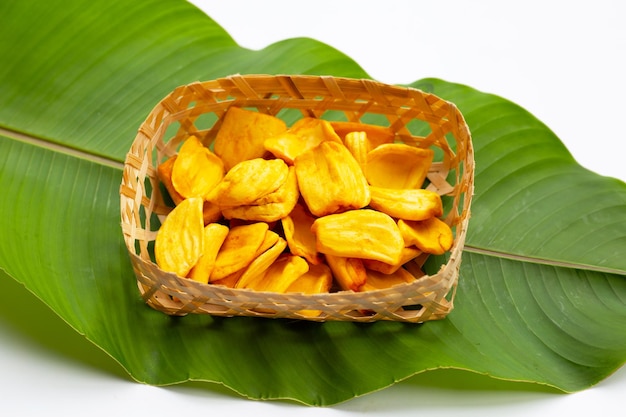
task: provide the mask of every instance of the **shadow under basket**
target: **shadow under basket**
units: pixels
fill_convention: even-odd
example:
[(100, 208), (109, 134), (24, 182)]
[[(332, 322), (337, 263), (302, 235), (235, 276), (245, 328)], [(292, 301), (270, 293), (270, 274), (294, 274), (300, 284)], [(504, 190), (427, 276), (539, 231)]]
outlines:
[[(149, 306), (170, 315), (207, 314), (218, 316), (246, 316), (324, 321), (343, 321), (366, 322), (389, 320), (417, 323), (444, 318), (452, 310), (470, 211), (474, 177), (474, 158), (470, 133), (463, 117), (455, 105), (436, 96), (416, 89), (385, 84), (366, 79), (354, 79), (325, 76), (267, 75), (233, 75), (223, 78), (180, 86), (158, 103), (141, 126), (126, 158), (121, 186), (121, 226), (141, 295)], [(427, 178), (427, 188), (441, 194), (444, 205), (444, 220), (453, 230), (454, 244), (446, 256), (430, 257), (428, 272), (411, 283), (397, 285), (387, 289), (362, 292), (342, 291), (310, 295), (298, 293), (270, 293), (201, 283), (161, 270), (154, 261), (153, 246), (159, 226), (172, 207), (156, 175), (158, 165), (173, 155), (188, 136), (195, 135), (210, 147), (230, 105), (281, 117), (289, 125), (299, 118), (312, 117), (389, 126), (395, 133), (397, 142), (435, 150), (435, 157)], [(418, 270), (423, 269), (427, 255), (413, 261)], [(319, 311), (319, 315), (301, 314), (308, 310)], [(432, 265), (435, 260), (446, 263)]]

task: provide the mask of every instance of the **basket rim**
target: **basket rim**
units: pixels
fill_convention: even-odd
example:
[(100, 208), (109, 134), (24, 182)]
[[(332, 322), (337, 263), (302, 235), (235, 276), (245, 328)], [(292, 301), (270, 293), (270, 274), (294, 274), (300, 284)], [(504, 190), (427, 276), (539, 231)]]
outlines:
[[(425, 103), (429, 100), (436, 100), (458, 117), (468, 141), (464, 145), (465, 154), (463, 172), (464, 185), (466, 189), (459, 192), (463, 197), (463, 206), (458, 218), (453, 246), (449, 252), (449, 258), (436, 274), (426, 275), (413, 282), (396, 286), (410, 291), (419, 285), (415, 282), (438, 278), (442, 272), (456, 274), (445, 294), (456, 288), (460, 263), (470, 216), (470, 209), (474, 186), (474, 168), (473, 147), (470, 133), (461, 113), (454, 104), (432, 94), (412, 87), (387, 84), (375, 80), (344, 77), (305, 75), (234, 74), (229, 76), (205, 81), (198, 81), (177, 87), (161, 100), (153, 109), (140, 128), (124, 161), (124, 175), (120, 189), (122, 220), (122, 228), (128, 253), (136, 262), (147, 263), (161, 271), (172, 282), (178, 282), (179, 288), (186, 287), (201, 290), (210, 287), (212, 291), (223, 292), (220, 286), (201, 283), (160, 270), (153, 260), (145, 257), (137, 247), (137, 237), (153, 239), (157, 231), (144, 230), (144, 236), (138, 236), (137, 226), (143, 227), (136, 214), (124, 216), (129, 200), (136, 204), (152, 206), (154, 201), (143, 196), (132, 196), (127, 183), (134, 175), (128, 167), (137, 164), (137, 155), (132, 152), (134, 145), (148, 137), (150, 144), (155, 145), (161, 141), (164, 130), (160, 126), (155, 129), (154, 122), (165, 114), (163, 104), (181, 95), (186, 89), (195, 90), (207, 88), (211, 95), (232, 94), (234, 90), (224, 87), (229, 84), (246, 96), (258, 97), (260, 93), (267, 95), (272, 88), (253, 90), (249, 83), (271, 81), (287, 87), (290, 101), (305, 100), (289, 88), (294, 88), (299, 92), (309, 89), (315, 93), (320, 85), (328, 88), (342, 100), (348, 96), (339, 88), (348, 85), (356, 91), (358, 86), (369, 94), (397, 97), (407, 99), (417, 95), (423, 97)], [(353, 299), (358, 300), (364, 293), (345, 291), (316, 294), (288, 293), (291, 297), (313, 300)], [(145, 155), (138, 175), (154, 179), (155, 169), (159, 162)], [(235, 292), (246, 295), (270, 294), (281, 300), (285, 294), (224, 287), (227, 293)], [(371, 295), (385, 295), (388, 289), (366, 291)], [(236, 98), (229, 102), (228, 107), (242, 102)], [(139, 270), (135, 266), (135, 271), (139, 283)], [(178, 292), (174, 289), (170, 295), (175, 296)], [(260, 97), (266, 101), (269, 97)], [(393, 103), (387, 105), (393, 107)]]

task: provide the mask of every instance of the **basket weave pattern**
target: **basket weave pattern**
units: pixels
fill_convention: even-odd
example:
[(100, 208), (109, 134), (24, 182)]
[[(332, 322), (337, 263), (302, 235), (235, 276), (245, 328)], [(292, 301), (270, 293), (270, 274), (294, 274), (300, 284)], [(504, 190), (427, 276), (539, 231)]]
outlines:
[[(322, 76), (306, 76), (234, 75), (224, 78), (180, 86), (158, 103), (141, 126), (127, 156), (120, 189), (122, 230), (142, 297), (148, 305), (167, 314), (182, 315), (193, 313), (221, 316), (249, 316), (300, 319), (320, 321), (337, 320), (367, 322), (381, 320), (420, 322), (444, 318), (452, 309), (470, 211), (473, 188), (474, 160), (470, 133), (462, 115), (452, 103), (417, 89), (388, 85), (373, 81)], [(172, 208), (166, 201), (156, 175), (156, 167), (175, 153), (182, 142), (190, 135), (195, 135), (210, 147), (229, 106), (236, 106), (282, 117), (289, 108), (303, 117), (323, 117), (358, 122), (372, 116), (380, 118), (396, 132), (396, 140), (414, 146), (434, 149), (437, 156), (428, 175), (428, 188), (437, 191), (445, 201), (445, 220), (453, 229), (455, 240), (447, 261), (436, 274), (426, 275), (409, 284), (403, 284), (387, 289), (358, 293), (347, 291), (310, 295), (290, 293), (270, 293), (199, 283), (160, 270), (153, 260), (152, 248), (160, 223)], [(428, 134), (418, 136), (411, 132), (411, 125), (417, 121), (430, 128)], [(299, 314), (303, 310), (318, 310), (322, 313), (316, 317)], [(420, 268), (427, 256), (413, 260)]]

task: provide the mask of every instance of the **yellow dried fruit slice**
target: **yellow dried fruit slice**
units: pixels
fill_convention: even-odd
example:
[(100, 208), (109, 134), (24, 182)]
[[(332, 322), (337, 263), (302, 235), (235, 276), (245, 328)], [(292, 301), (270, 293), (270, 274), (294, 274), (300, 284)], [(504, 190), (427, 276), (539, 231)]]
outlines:
[(360, 132), (351, 132), (346, 135), (344, 141), (346, 147), (350, 152), (353, 156), (361, 168), (363, 172), (365, 172), (367, 163), (367, 156), (370, 150), (371, 150), (369, 141), (366, 132), (358, 131)]
[(262, 205), (266, 204), (288, 202), (297, 201), (299, 196), (296, 174), (294, 166), (287, 166), (287, 174), (285, 179), (275, 191), (264, 195), (250, 203), (254, 205)]
[(333, 141), (338, 143), (342, 143), (342, 141), (333, 128), (330, 122), (326, 120), (309, 117), (305, 117), (295, 122), (288, 130), (290, 132), (300, 137), (307, 145), (309, 149), (314, 147), (325, 141)]
[[(163, 184), (175, 205), (177, 205), (185, 199), (185, 198), (176, 191), (171, 180), (172, 169), (177, 156), (175, 155), (158, 165), (157, 170), (157, 174), (158, 178)], [(208, 201), (204, 201), (203, 208), (203, 217), (205, 225), (219, 221), (222, 217), (222, 213), (220, 207)]]
[(390, 264), (382, 262), (377, 260), (373, 260), (367, 259), (363, 260), (365, 267), (369, 270), (376, 271), (385, 274), (390, 274), (394, 273), (405, 264), (423, 253), (420, 250), (412, 246), (403, 248), (401, 256), (399, 261), (395, 264)]
[(333, 276), (339, 286), (343, 290), (359, 292), (366, 281), (367, 275), (366, 269), (363, 263), (362, 259), (337, 256), (327, 254), (326, 259), (327, 263), (333, 274)]
[[(281, 246), (281, 240), (285, 241), (276, 233), (268, 229), (260, 246), (257, 250), (252, 261), (249, 265), (232, 273), (226, 277), (219, 280), (220, 281), (228, 280), (229, 281), (233, 280), (233, 287), (242, 286), (247, 279), (250, 279), (250, 276), (254, 276), (258, 273), (262, 273), (282, 251), (278, 252), (272, 260), (266, 261), (270, 252), (274, 252), (277, 247)], [(286, 243), (282, 248), (286, 247)]]
[(412, 221), (398, 220), (398, 227), (407, 246), (415, 245), (420, 250), (427, 253), (438, 255), (442, 254), (451, 249), (454, 241), (453, 233), (449, 225), (437, 217), (421, 221)]
[(258, 256), (265, 252), (271, 248), (276, 246), (282, 240), (284, 240), (279, 234), (271, 230), (267, 230), (265, 236), (261, 245), (258, 249), (256, 255)]
[(415, 281), (416, 279), (413, 275), (403, 268), (399, 268), (393, 274), (386, 274), (376, 271), (367, 271), (367, 278), (365, 284), (361, 287), (361, 291), (368, 291), (389, 288), (396, 285), (409, 283)]
[(235, 286), (239, 279), (239, 275), (237, 274), (231, 274), (221, 279), (213, 281), (211, 281), (211, 285), (219, 285), (224, 286), (230, 288), (235, 288)]
[(403, 238), (395, 221), (389, 215), (370, 209), (353, 210), (338, 214), (333, 214), (316, 219), (311, 228), (312, 232), (316, 235), (316, 246), (318, 251), (327, 255), (332, 255), (342, 257), (378, 260), (390, 264), (395, 264), (399, 262), (405, 245)]
[(313, 294), (326, 293), (330, 291), (332, 286), (333, 280), (332, 272), (328, 265), (321, 263), (319, 264), (309, 264), (309, 270), (297, 279), (287, 288), (286, 292), (296, 292), (306, 294)]
[(223, 160), (226, 172), (241, 161), (264, 157), (266, 153), (263, 142), (268, 138), (277, 136), (288, 128), (282, 119), (266, 114), (231, 106), (224, 117), (214, 142), (214, 152)]
[(215, 223), (222, 219), (222, 215), (221, 208), (215, 204), (205, 200), (203, 206), (203, 214), (204, 224), (207, 225), (211, 223)]
[(177, 156), (174, 155), (158, 165), (157, 170), (157, 176), (166, 189), (170, 196), (174, 204), (177, 205), (185, 198), (177, 192), (173, 186), (171, 177), (172, 173), (173, 166), (175, 162)]
[(264, 243), (257, 253), (255, 258), (248, 267), (240, 271), (239, 277), (235, 285), (235, 288), (249, 288), (250, 284), (259, 278), (283, 252), (287, 246), (285, 239), (284, 239), (274, 232), (268, 230)]
[[(316, 264), (318, 265), (309, 264), (309, 271), (299, 277), (287, 288), (285, 292), (290, 293), (317, 294), (330, 292), (333, 282), (333, 277), (332, 272), (326, 264)], [(321, 314), (321, 310), (308, 309), (297, 311), (304, 316), (309, 317), (316, 317)]]
[(191, 136), (184, 141), (179, 151), (172, 168), (171, 180), (174, 188), (181, 195), (186, 198), (193, 197), (205, 197), (222, 179), (224, 175), (224, 166), (222, 160), (202, 144), (196, 136)]
[(307, 145), (304, 139), (294, 133), (287, 131), (282, 134), (265, 140), (264, 143), (264, 148), (277, 158), (284, 160), (288, 164), (292, 166), (296, 157), (307, 149)]
[(294, 164), (296, 171), (300, 193), (312, 214), (319, 217), (352, 209), (362, 208), (369, 204), (370, 198), (369, 188), (363, 172), (355, 159), (343, 145), (333, 141), (326, 141), (303, 153), (297, 157)]
[(222, 245), (217, 255), (214, 268), (210, 280), (219, 280), (247, 266), (254, 260), (257, 251), (263, 242), (266, 234), (269, 228), (267, 224), (262, 222), (236, 226), (231, 228)]
[(223, 209), (222, 214), (223, 212), (225, 218), (230, 220), (234, 219), (252, 221), (274, 222), (287, 215), (293, 205), (284, 203), (270, 203), (263, 205), (255, 206), (255, 205), (231, 207)]
[(190, 270), (195, 265), (202, 254), (203, 250), (204, 225), (202, 215), (203, 200), (199, 198), (189, 198), (184, 200), (170, 212), (159, 228), (155, 242), (155, 259), (158, 266), (164, 271), (172, 272), (181, 277), (186, 277)]
[(207, 283), (210, 281), (210, 277), (215, 265), (216, 258), (220, 248), (229, 232), (229, 228), (227, 226), (216, 223), (211, 223), (204, 227), (203, 240), (203, 253), (189, 273), (188, 277), (198, 282)]
[(293, 165), (295, 158), (303, 152), (313, 148), (324, 141), (333, 141), (338, 143), (342, 143), (341, 138), (337, 135), (329, 122), (325, 120), (309, 117), (305, 117), (295, 122), (293, 126), (283, 133), (274, 137), (268, 138), (264, 143), (264, 147), (275, 156), (284, 160), (289, 164)]
[(281, 219), (282, 228), (291, 253), (297, 255), (304, 257), (308, 262), (315, 265), (320, 264), (323, 260), (316, 248), (316, 238), (311, 229), (312, 225), (316, 218), (309, 213), (303, 205), (297, 204), (289, 214), (289, 215)]
[(430, 149), (419, 148), (405, 144), (397, 143), (383, 144), (372, 149), (368, 154), (365, 175), (370, 185), (378, 187), (403, 189), (420, 188), (422, 187), (433, 160), (434, 152)]
[(372, 187), (370, 189), (371, 200), (369, 205), (374, 209), (387, 214), (392, 217), (408, 220), (423, 220), (434, 217), (440, 217), (443, 213), (443, 209), (441, 197), (434, 191), (423, 189), (399, 189)]
[(250, 282), (246, 288), (253, 289), (259, 291), (267, 291), (271, 292), (284, 293), (294, 281), (304, 274), (309, 271), (309, 264), (301, 257), (289, 254), (281, 254), (263, 273), (260, 277)]
[(289, 166), (289, 171), (286, 180), (277, 190), (254, 201), (249, 205), (245, 205), (223, 208), (222, 213), (226, 219), (239, 219), (243, 220), (272, 222), (277, 221), (287, 216), (292, 211), (298, 200), (299, 196), (297, 181), (294, 168)]
[(340, 138), (345, 140), (347, 135), (352, 132), (363, 132), (367, 135), (370, 148), (374, 148), (382, 144), (394, 142), (395, 134), (392, 128), (377, 125), (358, 123), (359, 122), (336, 121), (331, 121), (331, 125)]
[(283, 161), (279, 159), (274, 159), (268, 160), (260, 158), (248, 160), (240, 162), (228, 171), (222, 180), (213, 190), (207, 198), (207, 199), (223, 208), (254, 204), (256, 200), (266, 196), (276, 191), (287, 179), (289, 171), (288, 165)]

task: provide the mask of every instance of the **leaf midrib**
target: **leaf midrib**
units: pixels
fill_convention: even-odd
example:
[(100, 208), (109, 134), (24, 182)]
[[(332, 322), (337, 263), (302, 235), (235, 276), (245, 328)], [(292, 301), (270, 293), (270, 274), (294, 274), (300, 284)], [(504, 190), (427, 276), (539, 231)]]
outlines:
[(567, 262), (537, 257), (504, 252), (496, 250), (488, 249), (466, 244), (464, 247), (465, 252), (473, 253), (493, 257), (500, 258), (522, 262), (564, 268), (590, 271), (595, 272), (618, 275), (622, 275), (626, 276), (626, 271), (614, 268), (583, 264), (571, 262)]
[(56, 152), (109, 167), (120, 170), (123, 170), (124, 164), (122, 161), (109, 157), (90, 152), (63, 144), (57, 143), (45, 138), (38, 137), (27, 134), (3, 127), (0, 127), (0, 135), (13, 139), (20, 142), (28, 144), (51, 151)]

